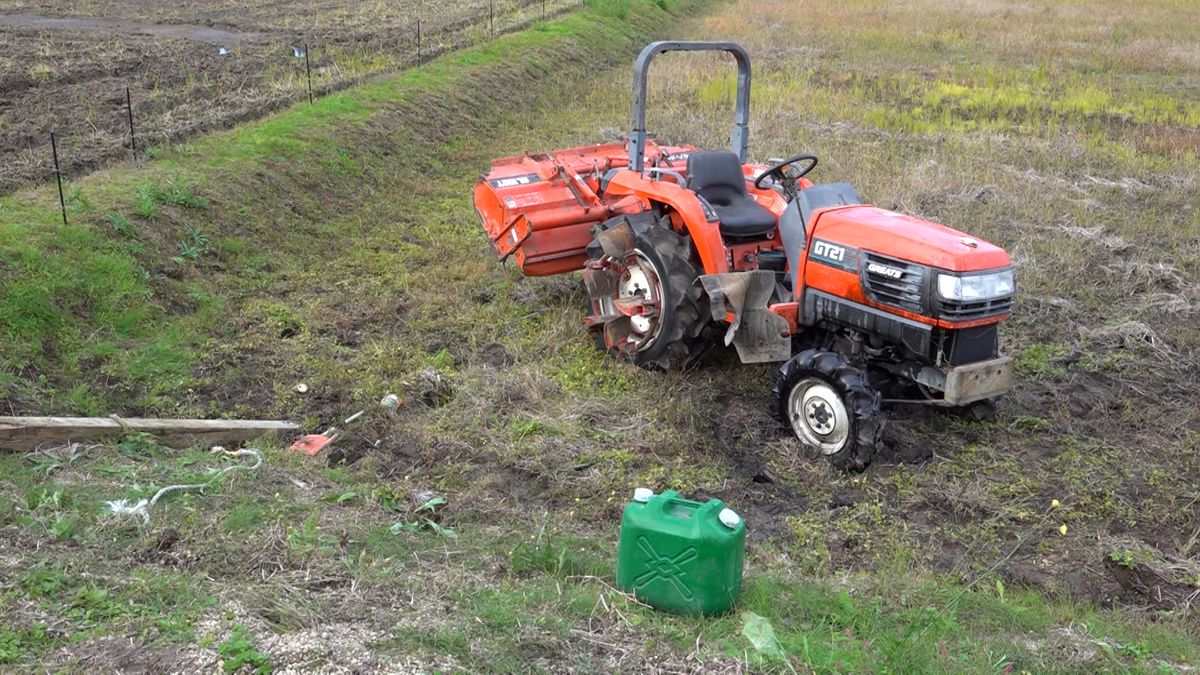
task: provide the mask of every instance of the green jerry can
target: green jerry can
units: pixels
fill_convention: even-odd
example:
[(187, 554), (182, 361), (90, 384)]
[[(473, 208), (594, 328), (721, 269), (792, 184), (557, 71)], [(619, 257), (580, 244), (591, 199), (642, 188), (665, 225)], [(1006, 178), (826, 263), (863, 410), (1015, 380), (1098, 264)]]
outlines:
[(646, 487), (635, 490), (633, 501), (625, 509), (621, 523), (616, 578), (617, 587), (656, 608), (683, 614), (719, 614), (730, 609), (740, 594), (743, 569), (745, 526), (740, 517), (719, 500), (713, 499), (703, 503), (683, 499), (673, 490), (656, 495)]

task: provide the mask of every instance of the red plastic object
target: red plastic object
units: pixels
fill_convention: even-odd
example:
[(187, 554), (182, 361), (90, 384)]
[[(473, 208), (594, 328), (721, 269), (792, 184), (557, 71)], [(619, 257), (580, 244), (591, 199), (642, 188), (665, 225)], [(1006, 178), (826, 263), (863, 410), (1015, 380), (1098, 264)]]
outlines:
[(336, 436), (328, 436), (321, 434), (308, 434), (297, 439), (289, 448), (293, 451), (302, 452), (310, 456), (318, 453), (336, 439)]

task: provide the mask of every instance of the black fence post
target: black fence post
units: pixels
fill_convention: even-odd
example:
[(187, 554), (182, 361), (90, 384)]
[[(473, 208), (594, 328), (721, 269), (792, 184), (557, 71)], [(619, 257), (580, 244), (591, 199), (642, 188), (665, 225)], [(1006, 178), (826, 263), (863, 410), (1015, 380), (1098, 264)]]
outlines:
[(65, 200), (62, 182), (62, 178), (57, 150), (56, 138), (54, 132), (50, 132), (50, 137), (56, 178), (62, 218), (65, 227), (67, 224), (67, 214), (65, 206)]
[(311, 68), (309, 54), (309, 48), (308, 43), (304, 43), (304, 53), (308, 93), (308, 98), (311, 106), (313, 103), (313, 94), (311, 74)]
[(489, 32), (490, 36), (495, 37), (494, 14), (494, 0), (489, 0)]
[(421, 20), (419, 15), (416, 20), (416, 35), (417, 57), (417, 63), (420, 64), (421, 62), (421, 53), (422, 49), (421, 40)]
[(545, 21), (546, 15), (546, 4), (545, 0), (541, 0), (541, 20)]
[(133, 111), (132, 112), (131, 95), (128, 85), (125, 89), (126, 97), (128, 121), (130, 133), (131, 151), (132, 159), (136, 161), (137, 157), (137, 151), (135, 131)]

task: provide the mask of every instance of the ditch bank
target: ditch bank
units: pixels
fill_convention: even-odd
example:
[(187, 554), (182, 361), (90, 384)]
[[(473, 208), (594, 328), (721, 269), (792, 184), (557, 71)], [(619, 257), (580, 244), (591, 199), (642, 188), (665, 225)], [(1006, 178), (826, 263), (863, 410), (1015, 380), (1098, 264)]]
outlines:
[[(453, 166), (445, 153), (457, 144), (491, 136), (512, 109), (552, 95), (548, 77), (581, 79), (597, 69), (623, 61), (695, 4), (657, 2), (595, 3), (569, 16), (437, 60), (420, 67), (179, 146), (139, 168), (115, 167), (64, 186), (65, 225), (54, 189), (28, 190), (0, 199), (0, 405), (15, 414), (174, 414), (203, 405), (194, 393), (206, 386), (224, 357), (220, 344), (241, 299), (296, 271), (315, 269), (354, 245), (365, 221), (346, 224), (347, 217), (388, 192), (404, 204), (413, 181), (471, 177), (484, 166)], [(406, 204), (411, 215), (424, 212), (425, 204)]]

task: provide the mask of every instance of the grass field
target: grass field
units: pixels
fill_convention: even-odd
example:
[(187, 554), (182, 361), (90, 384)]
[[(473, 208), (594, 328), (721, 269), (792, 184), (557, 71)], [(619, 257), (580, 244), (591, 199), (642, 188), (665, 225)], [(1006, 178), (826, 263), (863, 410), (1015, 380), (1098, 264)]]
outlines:
[[(1200, 661), (1194, 603), (1200, 590), (1200, 416), (1196, 413), (1198, 226), (1198, 25), (1183, 2), (810, 2), (593, 3), (578, 14), (217, 134), (163, 149), (147, 166), (105, 170), (69, 186), (72, 226), (57, 224), (57, 203), (40, 189), (0, 199), (0, 400), (13, 412), (287, 417), (321, 429), (395, 391), (410, 399), (396, 420), (374, 412), (325, 458), (296, 457), (264, 441), (267, 465), (255, 475), (231, 474), (201, 495), (171, 495), (144, 527), (105, 515), (105, 500), (146, 498), (163, 485), (207, 480), (209, 467), (231, 463), (202, 449), (172, 452), (138, 436), (112, 446), (0, 456), (0, 660), (12, 669), (317, 668), (412, 670), (955, 672), (1192, 672)], [(471, 211), (469, 187), (493, 156), (613, 139), (627, 125), (629, 61), (651, 37), (737, 39), (756, 59), (750, 154), (757, 159), (809, 150), (823, 157), (816, 180), (851, 182), (876, 203), (944, 222), (1006, 246), (1017, 261), (1020, 295), (1003, 340), (1019, 364), (1019, 385), (988, 424), (902, 408), (888, 413), (894, 453), (854, 476), (802, 456), (765, 410), (772, 372), (717, 354), (689, 374), (643, 372), (602, 358), (578, 324), (584, 297), (577, 279), (528, 279), (495, 263)], [(619, 511), (636, 485), (724, 499), (749, 522), (747, 590), (737, 612), (710, 621), (666, 616), (636, 604), (610, 586)], [(720, 147), (733, 88), (724, 63), (668, 55), (655, 65), (650, 124), (664, 138)], [(759, 651), (742, 634), (747, 611), (769, 619), (779, 644)], [(444, 495), (445, 505), (419, 510), (425, 492)]]
[(1, 0), (0, 9), (0, 195), (54, 176), (49, 132), (56, 132), (63, 172), (72, 179), (114, 160), (130, 160), (132, 153), (125, 88), (129, 87), (137, 142), (152, 157), (171, 143), (266, 115), (286, 105), (307, 99), (307, 76), (303, 49), (305, 44), (317, 96), (418, 62), (417, 22), (421, 24), (420, 58), (424, 60), (449, 50), (490, 40), (493, 35), (526, 26), (544, 13), (552, 16), (579, 4), (573, 0), (481, 0), (333, 3), (304, 0), (300, 2), (150, 2)]

